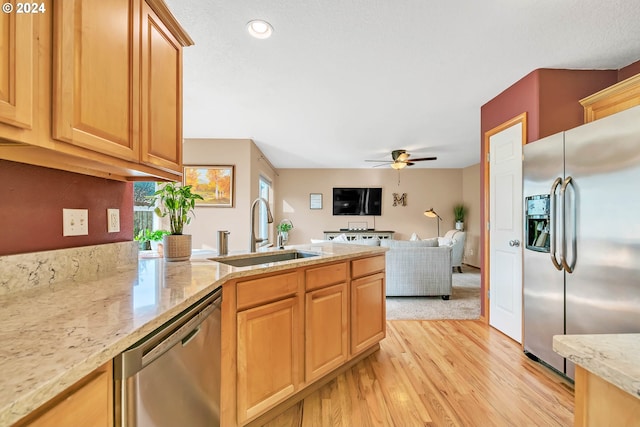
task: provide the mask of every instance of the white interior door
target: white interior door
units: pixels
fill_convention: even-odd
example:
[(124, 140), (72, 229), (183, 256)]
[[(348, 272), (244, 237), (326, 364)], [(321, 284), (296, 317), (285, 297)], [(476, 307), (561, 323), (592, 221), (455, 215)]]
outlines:
[(489, 299), (490, 305), (489, 324), (520, 343), (522, 339), (522, 173), (522, 123), (517, 123), (493, 135), (489, 138), (490, 154), (490, 256)]

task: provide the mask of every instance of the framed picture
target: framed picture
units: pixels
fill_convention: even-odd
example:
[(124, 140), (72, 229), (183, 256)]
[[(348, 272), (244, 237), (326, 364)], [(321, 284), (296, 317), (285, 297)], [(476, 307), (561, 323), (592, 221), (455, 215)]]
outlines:
[(310, 196), (310, 209), (322, 209), (322, 193), (311, 193)]
[(191, 185), (193, 192), (202, 196), (204, 200), (196, 200), (196, 206), (225, 207), (234, 207), (234, 165), (214, 166), (189, 165), (184, 167), (183, 179), (184, 185)]

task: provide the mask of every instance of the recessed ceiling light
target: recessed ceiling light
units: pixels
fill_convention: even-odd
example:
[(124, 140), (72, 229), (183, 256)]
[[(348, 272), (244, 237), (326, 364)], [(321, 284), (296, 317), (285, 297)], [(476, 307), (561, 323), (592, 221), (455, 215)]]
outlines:
[(249, 22), (248, 21), (247, 26), (248, 32), (254, 37), (260, 39), (265, 39), (270, 37), (273, 32), (273, 27), (267, 22), (263, 20), (253, 20)]

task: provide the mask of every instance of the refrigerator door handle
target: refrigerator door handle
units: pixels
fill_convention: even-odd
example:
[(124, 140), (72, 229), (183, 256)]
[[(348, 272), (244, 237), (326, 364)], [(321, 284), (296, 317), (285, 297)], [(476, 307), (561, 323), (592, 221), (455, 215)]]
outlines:
[(562, 265), (558, 260), (556, 254), (556, 241), (558, 237), (558, 233), (556, 233), (556, 209), (557, 199), (556, 192), (558, 187), (562, 183), (562, 179), (559, 177), (554, 180), (554, 181), (551, 187), (549, 197), (550, 195), (550, 224), (549, 224), (551, 233), (550, 246), (550, 252), (551, 260), (554, 266), (558, 270), (562, 270)]
[(573, 204), (574, 207), (571, 219), (574, 230), (571, 234), (572, 250), (573, 259), (570, 266), (566, 259), (567, 250), (566, 227), (565, 223), (566, 213), (566, 189), (570, 183), (573, 188), (572, 176), (570, 176), (565, 179), (561, 188), (562, 212), (562, 243), (561, 260), (562, 266), (567, 273), (572, 273), (575, 266), (576, 258), (576, 252), (577, 246), (575, 229), (576, 221), (576, 203)]

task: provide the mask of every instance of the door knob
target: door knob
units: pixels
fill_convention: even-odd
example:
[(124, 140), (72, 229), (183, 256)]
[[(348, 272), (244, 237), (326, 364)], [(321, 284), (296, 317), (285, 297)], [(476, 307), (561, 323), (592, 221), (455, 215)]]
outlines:
[(519, 247), (520, 245), (520, 241), (516, 239), (509, 241), (509, 246), (514, 247)]

